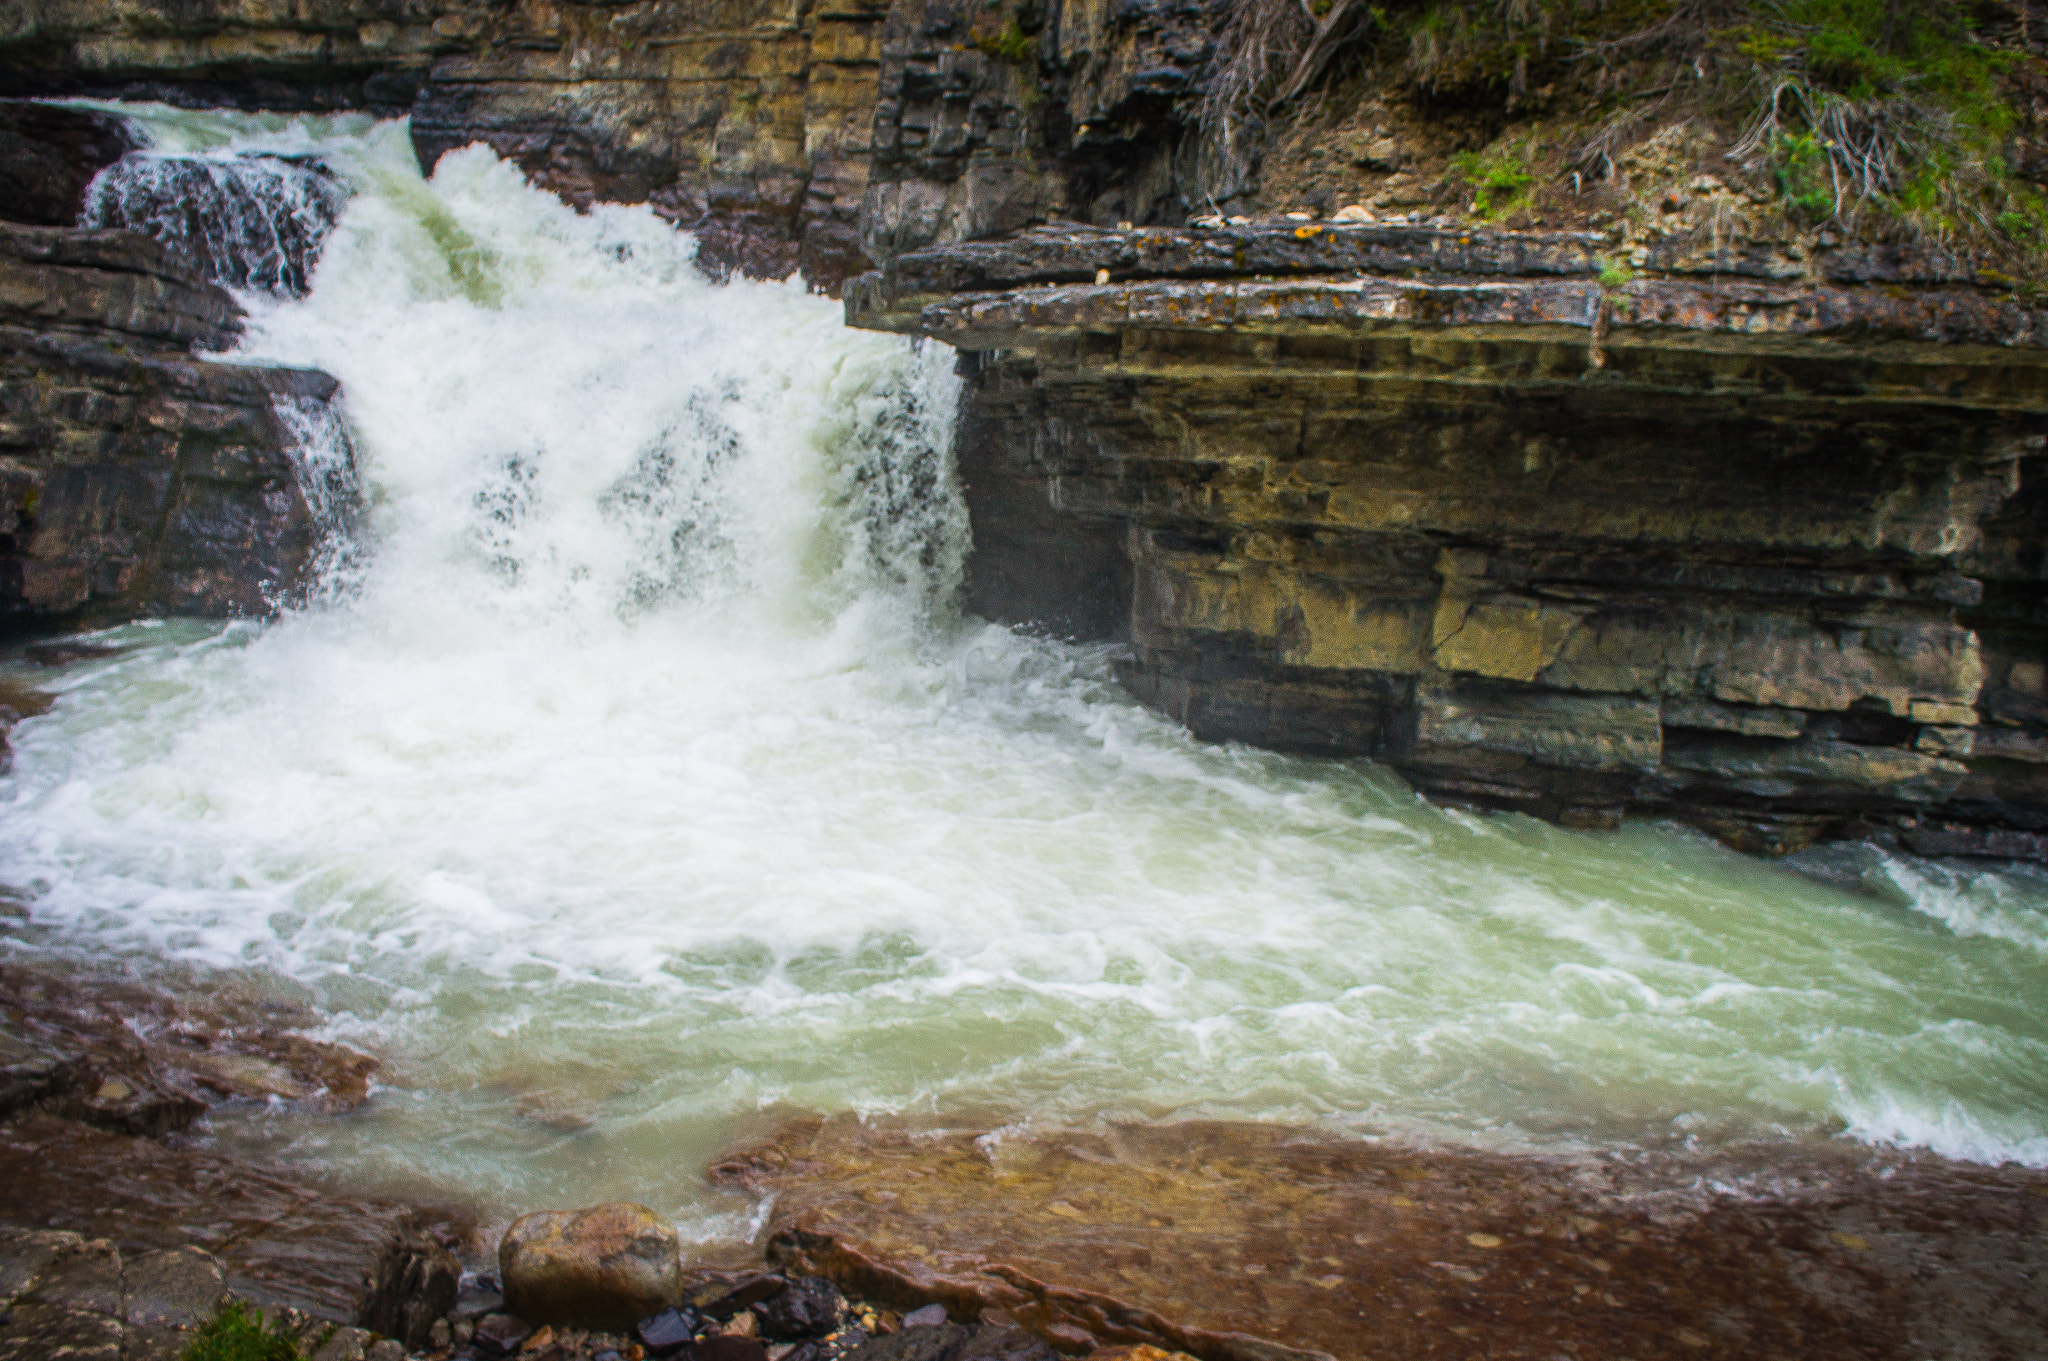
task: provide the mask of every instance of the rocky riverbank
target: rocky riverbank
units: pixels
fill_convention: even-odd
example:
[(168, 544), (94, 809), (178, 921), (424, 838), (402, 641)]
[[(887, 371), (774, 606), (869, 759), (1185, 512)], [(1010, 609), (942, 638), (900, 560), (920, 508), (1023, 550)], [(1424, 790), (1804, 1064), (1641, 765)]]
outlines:
[(205, 1113), (224, 1104), (264, 1103), (332, 1119), (364, 1101), (376, 1064), (365, 1055), (302, 1035), (318, 1018), (287, 1001), (221, 980), (180, 992), (56, 964), (26, 964), (17, 956), (0, 967), (0, 1227), (1, 1357), (60, 1355), (59, 1345), (85, 1348), (78, 1355), (177, 1356), (199, 1321), (227, 1294), (307, 1322), (359, 1324), (419, 1342), (454, 1300), (460, 1264), (452, 1249), (466, 1243), (472, 1221), (459, 1210), (345, 1194), (211, 1152), (197, 1136)]
[(64, 967), (0, 966), (0, 1041), (6, 1057), (0, 1164), (0, 1356), (177, 1357), (227, 1302), (245, 1301), (313, 1361), (572, 1361), (968, 1361), (1192, 1357), (1199, 1361), (1312, 1361), (1359, 1356), (2019, 1357), (2048, 1349), (2048, 1306), (2036, 1286), (2048, 1264), (2048, 1174), (1836, 1145), (1753, 1143), (1711, 1153), (1614, 1149), (1544, 1157), (1346, 1140), (1288, 1127), (1217, 1122), (1032, 1131), (800, 1116), (716, 1159), (705, 1176), (769, 1202), (756, 1270), (686, 1262), (674, 1230), (646, 1208), (624, 1204), (524, 1215), (494, 1245), (477, 1241), (467, 1214), (352, 1194), (218, 1156), (193, 1137), (221, 1103), (268, 1101), (313, 1122), (341, 1118), (367, 1095), (373, 1061), (298, 1033), (317, 1019), (288, 1003), (214, 982), (181, 994)]

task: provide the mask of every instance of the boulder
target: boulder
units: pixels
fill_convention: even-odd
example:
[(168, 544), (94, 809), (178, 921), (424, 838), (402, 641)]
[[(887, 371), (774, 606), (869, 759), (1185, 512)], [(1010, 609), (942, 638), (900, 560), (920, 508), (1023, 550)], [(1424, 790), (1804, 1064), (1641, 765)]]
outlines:
[(624, 1201), (572, 1211), (540, 1211), (520, 1217), (507, 1231), (500, 1244), (499, 1265), (508, 1309), (527, 1320), (621, 1331), (675, 1303), (682, 1289), (679, 1243), (674, 1230), (645, 1206)]

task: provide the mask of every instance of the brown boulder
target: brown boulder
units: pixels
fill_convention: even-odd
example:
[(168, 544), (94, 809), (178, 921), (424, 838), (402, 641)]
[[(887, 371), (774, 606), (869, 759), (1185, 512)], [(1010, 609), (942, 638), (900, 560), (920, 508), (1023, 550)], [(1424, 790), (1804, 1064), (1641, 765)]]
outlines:
[(621, 1331), (676, 1302), (682, 1287), (678, 1238), (673, 1229), (644, 1205), (616, 1202), (574, 1211), (538, 1211), (514, 1221), (500, 1242), (499, 1259), (508, 1310), (527, 1320)]

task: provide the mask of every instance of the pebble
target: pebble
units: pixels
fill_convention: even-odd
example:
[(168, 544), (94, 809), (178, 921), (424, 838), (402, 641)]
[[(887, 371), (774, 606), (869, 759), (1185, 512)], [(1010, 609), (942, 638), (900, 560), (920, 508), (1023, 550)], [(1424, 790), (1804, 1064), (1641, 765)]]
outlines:
[(516, 1352), (533, 1333), (531, 1326), (517, 1316), (501, 1313), (495, 1313), (486, 1316), (477, 1323), (473, 1336), (476, 1343), (488, 1354), (508, 1354)]
[(912, 1311), (902, 1318), (902, 1327), (906, 1328), (938, 1326), (948, 1321), (947, 1311), (942, 1304), (930, 1304)]
[(787, 1289), (756, 1307), (763, 1337), (778, 1341), (794, 1341), (825, 1335), (838, 1327), (848, 1308), (843, 1295), (831, 1282), (819, 1277), (804, 1277), (792, 1283)]
[(635, 1327), (636, 1334), (651, 1356), (659, 1358), (671, 1355), (691, 1343), (697, 1324), (697, 1318), (693, 1311), (685, 1311), (671, 1308), (642, 1321)]

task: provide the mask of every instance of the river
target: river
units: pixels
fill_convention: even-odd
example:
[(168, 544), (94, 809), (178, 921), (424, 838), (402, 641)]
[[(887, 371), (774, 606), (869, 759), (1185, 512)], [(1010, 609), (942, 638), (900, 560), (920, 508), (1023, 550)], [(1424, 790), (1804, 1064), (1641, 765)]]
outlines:
[(402, 122), (127, 109), (156, 155), (226, 163), (254, 152), (319, 159), (350, 191), (303, 299), (244, 289), (252, 325), (232, 361), (318, 366), (342, 380), (341, 422), (308, 422), (307, 475), (355, 478), (366, 509), (311, 599), (270, 622), (145, 621), (98, 635), (119, 651), (53, 671), (7, 664), (62, 700), (16, 730), (17, 766), (0, 784), (0, 876), (25, 912), (3, 944), (192, 979), (222, 970), (316, 1004), (336, 1037), (385, 1061), (377, 1099), (346, 1119), (249, 1106), (214, 1113), (209, 1140), (369, 1187), (472, 1195), (492, 1214), (626, 1196), (656, 1205), (699, 1241), (745, 1236), (758, 1208), (700, 1179), (718, 1147), (791, 1107), (1019, 1127), (1198, 1117), (1295, 1122), (1368, 1138), (1533, 1151), (1848, 1139), (2048, 1166), (2048, 875), (1928, 863), (1844, 845), (1769, 864), (1663, 823), (1594, 834), (1427, 805), (1384, 769), (1198, 742), (1116, 688), (1107, 648), (1069, 646), (963, 617), (955, 603), (969, 538), (947, 443), (955, 388), (950, 352), (844, 328), (838, 304), (791, 283), (709, 282), (691, 266), (693, 241), (639, 206), (572, 211), (479, 146), (420, 177)]

